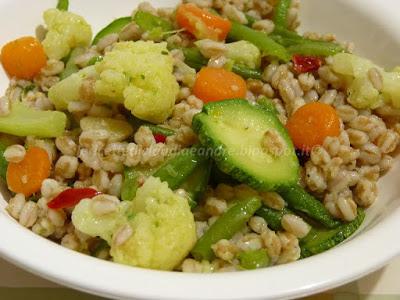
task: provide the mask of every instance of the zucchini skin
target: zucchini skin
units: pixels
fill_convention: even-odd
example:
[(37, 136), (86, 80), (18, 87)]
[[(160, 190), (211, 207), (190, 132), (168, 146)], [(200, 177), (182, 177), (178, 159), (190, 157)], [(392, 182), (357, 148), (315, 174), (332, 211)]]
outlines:
[[(253, 188), (260, 191), (274, 191), (281, 187), (289, 187), (297, 184), (299, 177), (299, 164), (295, 152), (293, 144), (286, 130), (280, 122), (276, 115), (270, 109), (260, 105), (251, 105), (248, 101), (240, 99), (231, 99), (218, 102), (210, 103), (204, 106), (202, 112), (194, 116), (192, 125), (193, 129), (198, 135), (200, 142), (204, 147), (213, 149), (215, 151), (211, 151), (211, 155), (220, 171), (230, 176), (234, 179), (247, 184)], [(222, 108), (229, 105), (236, 106), (237, 111), (244, 107), (246, 109), (250, 107), (254, 110), (265, 114), (265, 117), (271, 120), (275, 128), (285, 141), (289, 149), (287, 152), (292, 154), (287, 160), (291, 160), (293, 171), (291, 178), (287, 178), (284, 182), (270, 182), (266, 180), (257, 178), (252, 174), (239, 166), (235, 166), (230, 160), (229, 152), (231, 152), (224, 143), (217, 138), (210, 136), (208, 132), (208, 126), (203, 119), (210, 115), (214, 108)]]
[(278, 192), (285, 200), (290, 208), (302, 212), (314, 220), (329, 228), (335, 228), (341, 225), (341, 222), (334, 219), (329, 213), (321, 202), (308, 193), (300, 186), (293, 185), (288, 187), (281, 187)]
[(348, 238), (356, 232), (362, 224), (365, 218), (365, 211), (359, 208), (357, 218), (351, 222), (342, 225), (334, 229), (327, 230), (313, 227), (308, 235), (300, 241), (301, 257), (304, 258), (321, 253), (330, 249), (334, 247), (342, 242)]

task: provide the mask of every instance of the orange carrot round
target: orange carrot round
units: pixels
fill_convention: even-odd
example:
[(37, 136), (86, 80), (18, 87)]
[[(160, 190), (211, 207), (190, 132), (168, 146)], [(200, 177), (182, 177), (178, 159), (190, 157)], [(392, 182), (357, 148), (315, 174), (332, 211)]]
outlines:
[(9, 190), (10, 190), (16, 193), (21, 193), (28, 197), (40, 190), (43, 180), (49, 177), (51, 168), (51, 163), (48, 154), (44, 149), (37, 147), (32, 147), (28, 149), (24, 158), (20, 163), (9, 163), (7, 170), (7, 182)]
[(190, 3), (188, 4), (183, 4), (178, 7), (176, 14), (176, 19), (180, 27), (185, 29), (192, 34), (198, 39), (202, 39), (225, 40), (230, 30), (232, 25), (230, 21), (217, 15), (212, 14), (206, 10), (200, 8), (194, 4)]
[(327, 104), (316, 102), (305, 105), (298, 109), (289, 119), (286, 126), (295, 146), (299, 149), (308, 152), (315, 146), (322, 145), (326, 137), (331, 136), (339, 136), (340, 132), (340, 121), (336, 110), (331, 106)]
[(240, 98), (244, 98), (247, 92), (247, 88), (246, 83), (244, 79), (238, 75), (234, 73), (221, 68), (205, 67), (198, 73), (196, 79), (193, 89), (194, 95), (202, 100), (206, 103), (208, 102), (219, 101), (227, 99)]
[(0, 57), (2, 65), (7, 73), (10, 77), (15, 77), (19, 79), (25, 79), (30, 80), (40, 73), (40, 70), (46, 65), (47, 59), (44, 49), (40, 42), (35, 38), (31, 37), (22, 37), (7, 44), (2, 48)]

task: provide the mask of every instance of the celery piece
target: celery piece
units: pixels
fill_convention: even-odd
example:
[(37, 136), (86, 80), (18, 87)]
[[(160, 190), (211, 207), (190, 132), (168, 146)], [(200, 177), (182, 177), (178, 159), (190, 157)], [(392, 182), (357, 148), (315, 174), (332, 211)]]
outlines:
[(66, 115), (64, 113), (56, 111), (42, 111), (31, 108), (21, 103), (14, 103), (10, 113), (8, 116), (0, 117), (0, 132), (18, 136), (33, 136), (50, 138), (59, 136), (63, 134), (65, 130), (67, 119)]

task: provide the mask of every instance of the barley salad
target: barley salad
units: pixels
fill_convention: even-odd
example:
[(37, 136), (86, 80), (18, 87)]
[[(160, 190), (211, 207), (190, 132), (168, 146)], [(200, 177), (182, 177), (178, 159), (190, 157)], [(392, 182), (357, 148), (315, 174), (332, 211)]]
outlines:
[(0, 175), (10, 191), (7, 211), (24, 227), (67, 248), (110, 261), (144, 268), (203, 273), (248, 270), (288, 263), (326, 251), (347, 239), (362, 225), (367, 210), (378, 197), (377, 182), (392, 166), (394, 153), (400, 141), (400, 72), (398, 68), (388, 71), (353, 53), (352, 44), (336, 41), (335, 35), (296, 32), (300, 0), (253, 0), (247, 1), (215, 0), (185, 1), (174, 8), (156, 8), (144, 1), (128, 16), (114, 20), (93, 37), (92, 29), (83, 17), (69, 11), (69, 1), (59, 0), (56, 7), (43, 12), (44, 24), (36, 27), (36, 37), (23, 37), (2, 46), (0, 60), (10, 79), (9, 87), (0, 101)]

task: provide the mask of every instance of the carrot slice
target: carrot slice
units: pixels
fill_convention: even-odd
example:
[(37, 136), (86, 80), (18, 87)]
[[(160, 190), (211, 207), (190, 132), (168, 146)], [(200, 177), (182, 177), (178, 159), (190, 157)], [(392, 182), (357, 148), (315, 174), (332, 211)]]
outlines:
[(240, 98), (244, 98), (247, 92), (247, 88), (246, 83), (244, 79), (238, 75), (234, 73), (221, 68), (205, 67), (198, 73), (196, 79), (193, 89), (194, 95), (206, 103), (210, 102), (219, 101), (227, 99)]
[(300, 108), (291, 116), (286, 125), (295, 146), (303, 151), (308, 152), (315, 146), (322, 145), (325, 139), (329, 136), (339, 136), (340, 132), (340, 120), (335, 109), (330, 105), (318, 102), (314, 102), (305, 105)]
[(192, 34), (198, 39), (202, 39), (225, 40), (230, 30), (232, 25), (230, 21), (221, 17), (217, 15), (212, 14), (209, 12), (196, 6), (195, 4), (190, 3), (188, 4), (183, 4), (178, 7), (176, 14), (176, 19), (180, 27), (185, 29)]
[(2, 48), (0, 58), (2, 64), (5, 70), (10, 77), (15, 77), (21, 79), (25, 79), (30, 80), (40, 73), (40, 70), (46, 65), (47, 59), (44, 49), (40, 42), (35, 37), (22, 37), (7, 44)]
[(9, 163), (7, 170), (7, 182), (9, 190), (10, 190), (16, 193), (21, 193), (28, 197), (40, 190), (43, 181), (50, 176), (51, 164), (48, 154), (44, 149), (37, 147), (32, 147), (28, 149), (24, 158), (20, 163)]

